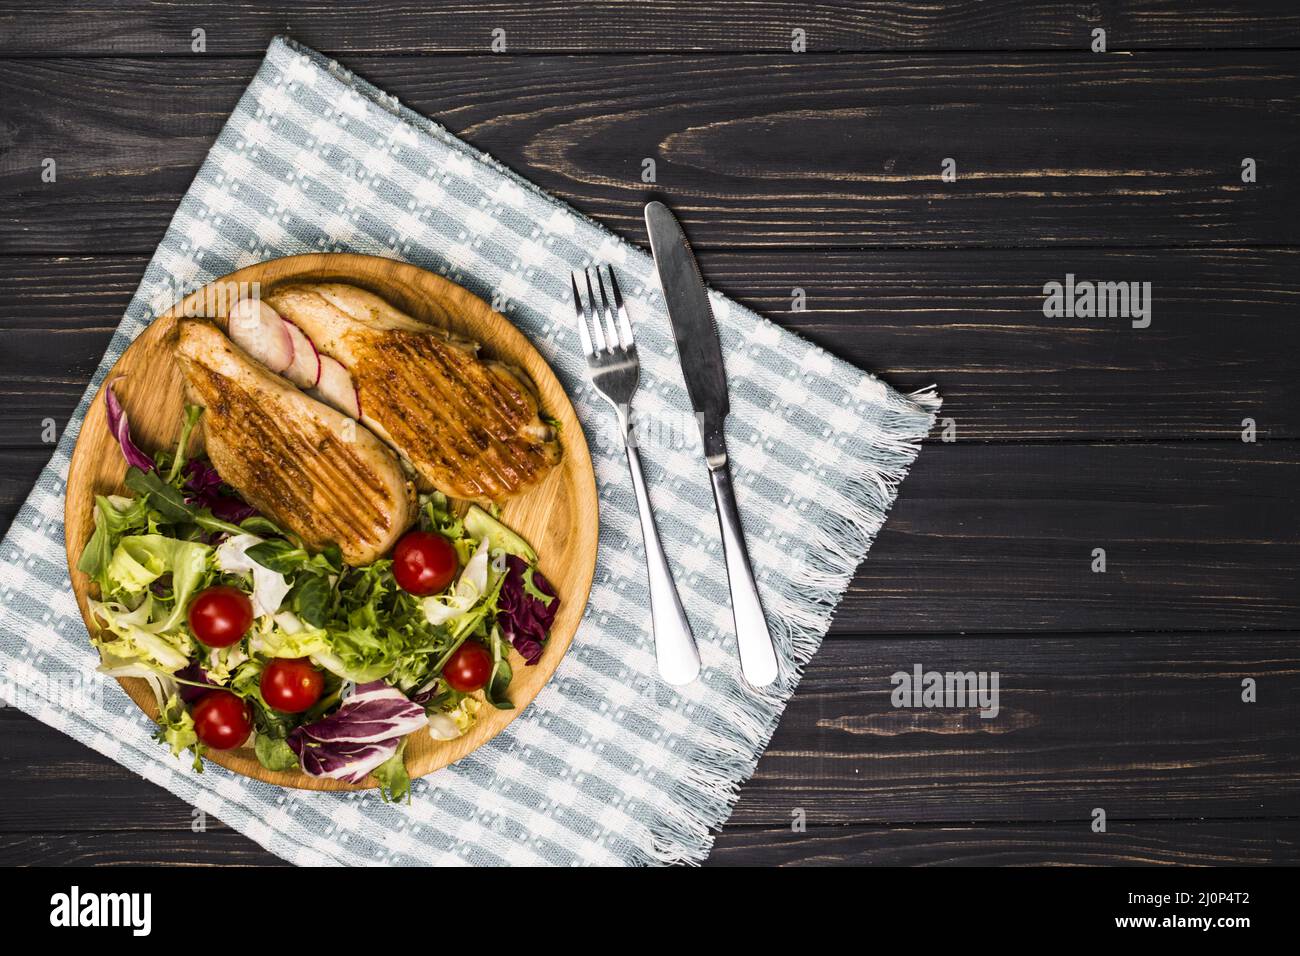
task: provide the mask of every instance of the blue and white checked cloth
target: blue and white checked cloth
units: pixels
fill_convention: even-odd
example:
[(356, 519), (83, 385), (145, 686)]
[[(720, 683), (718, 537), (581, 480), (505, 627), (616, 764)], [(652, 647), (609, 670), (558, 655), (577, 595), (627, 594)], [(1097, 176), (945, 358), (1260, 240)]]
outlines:
[[(651, 258), (311, 49), (277, 38), (180, 206), (75, 415), (0, 548), (0, 692), (12, 703), (208, 812), (286, 859), (299, 864), (630, 864), (702, 860), (764, 747), (854, 571), (865, 555), (939, 406), (932, 390), (904, 396), (720, 295), (712, 300), (727, 359), (732, 405), (728, 439), (748, 544), (785, 670), (781, 682), (758, 694), (740, 684), (717, 521)], [(64, 556), (63, 501), (69, 459), (88, 403), (115, 360), (152, 319), (185, 292), (241, 267), (277, 256), (317, 251), (350, 251), (399, 258), (444, 275), (494, 303), (531, 338), (566, 385), (591, 443), (602, 510), (597, 571), (586, 617), (557, 673), (531, 706), (492, 742), (451, 767), (415, 782), (410, 805), (385, 805), (374, 792), (338, 794), (285, 790), (237, 776), (212, 763), (200, 776), (150, 738), (154, 727), (112, 681), (103, 680), (70, 589)], [(669, 688), (656, 678), (639, 525), (613, 416), (590, 387), (572, 323), (568, 272), (595, 260), (614, 263), (628, 297), (644, 365), (636, 406), (657, 520), (703, 655), (703, 679), (684, 689)]]

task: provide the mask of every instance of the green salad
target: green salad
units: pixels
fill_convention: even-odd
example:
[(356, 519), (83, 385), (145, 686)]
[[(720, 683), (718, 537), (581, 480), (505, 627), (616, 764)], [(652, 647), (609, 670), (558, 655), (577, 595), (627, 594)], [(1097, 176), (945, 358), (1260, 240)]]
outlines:
[(290, 770), (357, 783), (373, 775), (386, 799), (401, 799), (410, 792), (403, 754), (413, 733), (451, 740), (467, 731), (484, 705), (509, 710), (513, 649), (527, 667), (539, 660), (560, 602), (538, 567), (535, 550), (489, 512), (473, 504), (461, 514), (440, 492), (421, 496), (418, 523), (399, 540), (391, 555), (359, 568), (345, 564), (336, 546), (313, 552), (297, 536), (259, 514), (224, 484), (207, 459), (186, 455), (201, 409), (187, 406), (177, 448), (148, 456), (136, 446), (111, 381), (105, 391), (109, 423), (129, 464), (125, 484), (131, 494), (95, 497), (94, 530), (77, 564), (99, 591), (89, 605), (98, 628), (91, 631), (105, 674), (146, 678), (158, 701), (159, 740), (178, 756), (189, 750), (197, 771), (207, 750), (251, 745), (259, 761), (270, 770)]

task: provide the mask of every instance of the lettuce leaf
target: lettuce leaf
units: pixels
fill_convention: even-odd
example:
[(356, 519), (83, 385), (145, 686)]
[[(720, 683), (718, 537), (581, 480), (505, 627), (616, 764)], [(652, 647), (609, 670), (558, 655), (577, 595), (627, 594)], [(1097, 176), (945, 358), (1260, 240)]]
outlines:
[(117, 496), (96, 495), (93, 517), (95, 528), (79, 559), (78, 570), (84, 573), (99, 585), (103, 594), (107, 589), (107, 570), (118, 542), (123, 535), (148, 528), (154, 514), (144, 499), (133, 499)]
[(260, 763), (268, 769), (275, 771), (289, 771), (297, 768), (299, 762), (297, 756), (289, 745), (286, 739), (273, 737), (259, 732), (255, 737), (254, 746), (255, 753)]
[(179, 757), (184, 750), (189, 749), (193, 752), (193, 769), (197, 772), (203, 772), (202, 756), (205, 749), (197, 738), (192, 717), (179, 695), (173, 694), (160, 710), (158, 721), (160, 728), (155, 734), (155, 739), (168, 746), (174, 756)]
[(271, 616), (278, 612), (291, 587), (284, 574), (265, 566), (254, 558), (252, 553), (255, 549), (270, 543), (253, 534), (231, 535), (216, 548), (216, 564), (224, 573), (251, 574), (253, 587), (251, 601), (255, 617)]
[(318, 628), (305, 627), (299, 619), (290, 612), (280, 612), (273, 617), (260, 619), (255, 624), (249, 639), (250, 650), (262, 658), (295, 658), (310, 657), (331, 651), (325, 630)]
[(184, 620), (191, 596), (203, 587), (212, 576), (210, 565), (212, 550), (208, 545), (198, 542), (159, 537), (161, 543), (153, 545), (166, 553), (167, 568), (171, 576), (171, 611), (165, 618), (150, 625), (150, 629), (158, 633), (164, 633), (179, 627)]
[(167, 633), (155, 633), (150, 627), (149, 621), (154, 612), (154, 598), (149, 594), (138, 608), (132, 609), (118, 602), (89, 600), (88, 604), (95, 618), (100, 621), (113, 640), (106, 640), (102, 631), (91, 638), (101, 652), (101, 659), (111, 666), (119, 667), (133, 661), (141, 661), (171, 674), (187, 665), (197, 648), (186, 632), (178, 630)]
[(404, 739), (398, 744), (396, 752), (386, 761), (370, 773), (378, 783), (381, 797), (385, 802), (410, 802), (411, 780), (404, 761), (404, 751), (408, 740)]
[(105, 574), (109, 593), (117, 596), (130, 597), (140, 595), (156, 580), (169, 570), (174, 541), (161, 535), (137, 535), (122, 538), (109, 561)]
[(420, 601), (427, 623), (436, 626), (446, 626), (453, 640), (470, 630), (485, 616), (487, 602), (483, 600), (489, 590), (489, 540), (483, 537), (450, 592), (426, 597)]
[(513, 671), (508, 659), (508, 650), (509, 646), (502, 636), (500, 628), (493, 624), (489, 633), (489, 646), (493, 661), (493, 666), (487, 683), (484, 688), (485, 697), (496, 709), (510, 710), (515, 708), (508, 696), (508, 689), (513, 676)]

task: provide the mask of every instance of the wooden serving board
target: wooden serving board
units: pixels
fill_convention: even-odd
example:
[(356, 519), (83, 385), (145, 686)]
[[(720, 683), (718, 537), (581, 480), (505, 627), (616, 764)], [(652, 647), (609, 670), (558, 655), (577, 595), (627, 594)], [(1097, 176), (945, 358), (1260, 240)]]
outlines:
[[(422, 731), (412, 736), (405, 755), (412, 779), (435, 771), (467, 755), (494, 737), (534, 699), (566, 653), (586, 606), (595, 567), (598, 524), (598, 503), (592, 463), (582, 427), (558, 379), (538, 352), (509, 321), (467, 290), (425, 270), (389, 259), (353, 254), (311, 254), (277, 259), (239, 270), (193, 293), (151, 324), (119, 359), (109, 378), (123, 376), (116, 386), (137, 444), (148, 453), (173, 446), (178, 439), (184, 402), (182, 376), (171, 351), (177, 316), (209, 315), (223, 325), (234, 296), (220, 293), (257, 282), (264, 297), (281, 283), (309, 281), (341, 281), (372, 291), (410, 315), (483, 343), (483, 354), (524, 368), (537, 387), (543, 409), (559, 421), (563, 460), (541, 484), (503, 506), (502, 520), (526, 538), (540, 554), (540, 569), (560, 595), (561, 605), (540, 662), (530, 667), (512, 650), (514, 676), (509, 692), (516, 709), (503, 712), (485, 704), (470, 732), (453, 741), (435, 741)], [(71, 461), (65, 506), (66, 546), (73, 588), (88, 629), (98, 630), (87, 609), (89, 579), (75, 568), (93, 528), (93, 495), (124, 492), (126, 464), (107, 425), (102, 387), (85, 418)], [(269, 772), (248, 747), (222, 752), (209, 750), (209, 758), (241, 774), (281, 786), (327, 790), (364, 789), (355, 785), (293, 772)], [(153, 695), (143, 678), (119, 679), (132, 699), (153, 719), (158, 715)], [(190, 449), (197, 454), (204, 446), (201, 426)]]

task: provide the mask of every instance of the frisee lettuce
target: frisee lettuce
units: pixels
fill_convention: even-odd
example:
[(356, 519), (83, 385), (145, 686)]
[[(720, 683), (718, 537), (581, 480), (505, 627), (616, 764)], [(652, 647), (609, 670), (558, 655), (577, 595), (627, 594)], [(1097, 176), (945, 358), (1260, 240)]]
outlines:
[(155, 734), (155, 739), (169, 747), (173, 755), (179, 757), (184, 750), (189, 749), (193, 754), (193, 769), (199, 773), (203, 772), (202, 758), (205, 748), (198, 740), (194, 727), (194, 720), (178, 694), (173, 694), (161, 709), (158, 717), (159, 729)]

